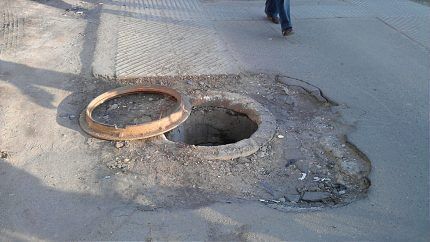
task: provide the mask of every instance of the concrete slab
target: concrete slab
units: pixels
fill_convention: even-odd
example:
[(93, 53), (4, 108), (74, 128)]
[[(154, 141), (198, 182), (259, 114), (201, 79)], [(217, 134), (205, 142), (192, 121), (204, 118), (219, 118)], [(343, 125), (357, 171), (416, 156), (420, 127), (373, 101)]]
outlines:
[[(116, 22), (118, 24), (105, 25), (109, 27), (99, 29), (100, 39), (113, 39), (109, 41), (99, 41), (96, 54), (103, 57), (96, 57), (97, 61), (94, 65), (94, 75), (121, 78), (130, 78), (142, 76), (165, 76), (219, 74), (235, 73), (239, 71), (235, 61), (227, 51), (225, 44), (216, 37), (216, 32), (211, 22), (207, 19), (199, 1), (186, 1), (182, 0), (168, 1), (124, 1), (107, 2), (102, 8), (102, 21), (109, 18), (108, 22)], [(116, 50), (114, 57), (102, 58), (107, 54), (102, 50), (112, 50)], [(107, 64), (102, 63), (107, 58)]]
[[(427, 135), (428, 131), (428, 76), (430, 76), (428, 54), (424, 47), (376, 18), (358, 18), (338, 19), (329, 18), (325, 19), (304, 19), (295, 22), (296, 34), (284, 40), (275, 36), (262, 38), (258, 31), (252, 31), (254, 24), (248, 21), (240, 22), (218, 23), (218, 29), (228, 42), (245, 70), (273, 72), (304, 80), (321, 88), (325, 95), (339, 103), (349, 107), (343, 118), (355, 123), (357, 130), (348, 138), (368, 155), (373, 162), (372, 188), (368, 200), (336, 211), (323, 212), (315, 226), (333, 219), (334, 214), (339, 220), (348, 217), (350, 226), (362, 226), (367, 227), (364, 231), (373, 231), (366, 235), (358, 233), (353, 239), (365, 239), (377, 240), (394, 239), (407, 240), (424, 239), (428, 222), (428, 139)], [(386, 224), (388, 220), (396, 220), (390, 225)], [(256, 46), (262, 47), (259, 52), (255, 52)], [(366, 217), (362, 217), (363, 211), (368, 211)], [(368, 215), (377, 212), (379, 216)], [(381, 228), (376, 224), (385, 224)], [(324, 239), (332, 239), (329, 235)], [(372, 226), (366, 226), (371, 221)], [(373, 226), (379, 227), (376, 231)], [(250, 40), (243, 44), (244, 40)]]

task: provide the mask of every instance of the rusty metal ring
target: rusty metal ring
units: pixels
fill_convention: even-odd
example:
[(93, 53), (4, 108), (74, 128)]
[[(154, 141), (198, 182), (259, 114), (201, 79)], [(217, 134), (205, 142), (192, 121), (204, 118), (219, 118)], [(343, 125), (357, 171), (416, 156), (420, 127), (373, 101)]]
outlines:
[[(118, 141), (127, 140), (134, 140), (147, 138), (159, 135), (173, 129), (187, 119), (191, 110), (191, 105), (189, 100), (174, 89), (162, 86), (135, 86), (131, 87), (124, 87), (111, 90), (100, 95), (91, 101), (86, 108), (80, 115), (80, 125), (83, 130), (90, 135), (105, 140), (114, 140)], [(104, 124), (96, 121), (92, 118), (92, 113), (95, 108), (106, 101), (122, 96), (133, 94), (135, 93), (149, 93), (166, 94), (176, 99), (177, 105), (174, 111), (161, 119), (141, 124), (131, 125), (127, 125), (123, 128), (116, 127), (115, 125)]]

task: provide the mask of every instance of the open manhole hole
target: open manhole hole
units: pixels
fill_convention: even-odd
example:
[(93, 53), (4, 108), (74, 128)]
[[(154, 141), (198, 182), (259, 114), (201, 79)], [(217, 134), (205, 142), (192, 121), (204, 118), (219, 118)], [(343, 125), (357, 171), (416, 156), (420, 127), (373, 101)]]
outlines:
[(200, 146), (215, 146), (235, 143), (241, 140), (248, 139), (258, 128), (258, 124), (252, 120), (247, 115), (223, 107), (203, 106), (198, 106), (193, 109), (188, 119), (175, 129), (165, 134), (167, 139), (175, 142), (179, 142), (191, 145)]
[(208, 159), (214, 159), (227, 160), (250, 155), (254, 153), (269, 141), (274, 135), (276, 127), (276, 122), (272, 114), (260, 104), (253, 99), (238, 94), (225, 92), (209, 92), (206, 94), (194, 99), (193, 108), (191, 113), (187, 120), (174, 129), (164, 134), (166, 142), (172, 144), (180, 143), (192, 148), (192, 152), (197, 156)]

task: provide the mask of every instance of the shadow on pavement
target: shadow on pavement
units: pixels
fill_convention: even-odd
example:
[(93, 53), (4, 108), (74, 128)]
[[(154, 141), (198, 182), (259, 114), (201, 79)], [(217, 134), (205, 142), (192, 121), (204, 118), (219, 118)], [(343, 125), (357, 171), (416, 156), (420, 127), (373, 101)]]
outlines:
[[(58, 190), (54, 184), (46, 185), (49, 179), (41, 179), (0, 159), (0, 218), (0, 239), (4, 241), (61, 240), (122, 240), (126, 239), (135, 240), (170, 239), (179, 240), (202, 239), (218, 240), (243, 241), (247, 233), (265, 234), (265, 232), (257, 228), (252, 229), (247, 225), (241, 224), (240, 218), (232, 218), (223, 211), (208, 207), (188, 209), (153, 208), (134, 201), (146, 195), (142, 192), (127, 199), (121, 194), (115, 191), (116, 183), (104, 178), (99, 174), (95, 174), (96, 182), (91, 189), (91, 192), (79, 192)], [(183, 189), (188, 191), (188, 188), (163, 188), (156, 188), (161, 192), (169, 192), (173, 189), (177, 192)], [(79, 187), (95, 181), (91, 179), (86, 180), (77, 177), (81, 183), (74, 185)], [(198, 236), (188, 233), (199, 226)], [(226, 220), (237, 219), (239, 224), (229, 224)], [(216, 213), (214, 217), (206, 218), (205, 213)], [(273, 238), (277, 236), (266, 235)]]

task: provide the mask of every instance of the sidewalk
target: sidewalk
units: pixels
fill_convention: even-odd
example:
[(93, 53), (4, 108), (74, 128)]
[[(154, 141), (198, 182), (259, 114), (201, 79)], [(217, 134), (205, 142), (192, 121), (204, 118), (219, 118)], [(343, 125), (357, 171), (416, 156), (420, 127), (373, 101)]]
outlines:
[[(292, 1), (292, 12), (295, 34), (285, 39), (280, 35), (280, 27), (265, 20), (263, 12), (264, 1), (115, 1), (104, 6), (99, 34), (101, 40), (109, 38), (110, 42), (98, 42), (97, 53), (113, 50), (110, 56), (96, 55), (94, 70), (96, 75), (123, 78), (139, 76), (221, 74), (227, 73), (248, 72), (276, 73), (307, 81), (321, 88), (326, 96), (349, 108), (343, 118), (356, 125), (356, 131), (350, 135), (349, 139), (372, 159), (372, 188), (367, 199), (340, 209), (308, 214), (288, 214), (279, 219), (255, 221), (245, 215), (252, 212), (256, 218), (266, 213), (252, 206), (237, 207), (220, 205), (215, 206), (241, 223), (250, 225), (252, 229), (263, 230), (267, 229), (283, 239), (364, 240), (425, 240), (428, 236), (429, 219), (428, 110), (428, 90), (430, 37), (430, 8), (407, 0), (356, 0)], [(113, 35), (103, 30), (118, 26)], [(111, 68), (105, 68), (107, 62)]]
[[(188, 0), (162, 1), (116, 0), (103, 6), (96, 56), (96, 60), (93, 66), (96, 75), (111, 77), (128, 78), (143, 76), (217, 74), (234, 73), (240, 71), (265, 71), (286, 73), (285, 67), (289, 67), (288, 73), (308, 62), (308, 59), (319, 60), (318, 55), (327, 55), (314, 49), (318, 46), (328, 52), (337, 47), (337, 42), (346, 47), (363, 44), (360, 39), (368, 35), (377, 40), (378, 36), (373, 32), (383, 29), (386, 34), (394, 31), (425, 49), (430, 49), (430, 33), (425, 24), (430, 19), (427, 7), (407, 1), (296, 1), (292, 1), (292, 13), (296, 34), (284, 40), (279, 34), (280, 26), (268, 24), (262, 11), (262, 1), (210, 1)], [(321, 41), (332, 41), (327, 44)]]
[[(429, 237), (429, 128), (428, 124), (430, 59), (430, 7), (406, 0), (292, 0), (292, 12), (295, 34), (286, 38), (281, 36), (280, 26), (267, 21), (264, 14), (264, 1), (178, 0), (116, 0), (88, 1), (89, 11), (71, 8), (80, 1), (47, 1), (33, 2), (4, 0), (7, 16), (17, 20), (1, 19), (17, 23), (2, 33), (6, 44), (0, 48), (0, 125), (6, 124), (0, 131), (0, 148), (11, 152), (11, 161), (0, 163), (0, 237), (4, 240), (247, 240), (273, 241), (278, 240), (334, 241), (357, 240), (384, 241), (427, 241)], [(94, 93), (99, 93), (109, 85), (102, 85), (91, 76), (124, 79), (138, 77), (235, 74), (249, 73), (277, 74), (305, 81), (320, 88), (325, 96), (339, 104), (343, 119), (355, 128), (347, 138), (372, 160), (371, 186), (368, 197), (343, 207), (315, 212), (292, 213), (280, 212), (256, 202), (232, 203), (219, 203), (188, 209), (163, 209), (147, 211), (118, 194), (114, 188), (128, 192), (127, 180), (114, 179), (95, 153), (102, 149), (97, 142), (85, 138), (77, 124), (76, 117)], [(7, 54), (14, 48), (19, 48), (19, 42), (29, 43), (19, 55)], [(19, 14), (33, 16), (30, 20), (19, 18)]]

